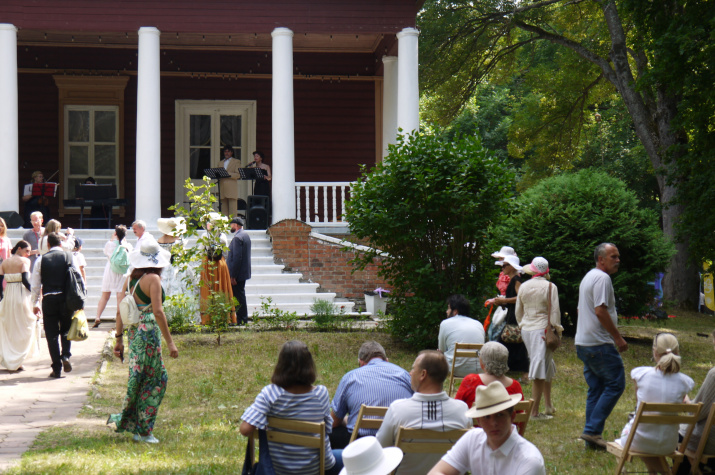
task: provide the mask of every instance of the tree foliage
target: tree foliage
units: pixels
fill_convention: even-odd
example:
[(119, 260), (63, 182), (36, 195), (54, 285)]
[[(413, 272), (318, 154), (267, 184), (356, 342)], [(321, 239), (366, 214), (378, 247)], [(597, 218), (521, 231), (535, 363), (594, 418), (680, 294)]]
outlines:
[(575, 323), (580, 281), (589, 270), (595, 267), (593, 253), (596, 246), (603, 242), (612, 242), (618, 247), (621, 257), (620, 271), (612, 276), (620, 315), (640, 315), (652, 299), (653, 287), (647, 284), (653, 280), (656, 273), (664, 270), (673, 252), (673, 247), (665, 238), (658, 225), (657, 212), (641, 207), (634, 193), (626, 188), (623, 182), (600, 171), (583, 170), (576, 173), (564, 174), (544, 180), (521, 195), (517, 200), (513, 215), (496, 232), (500, 243), (512, 243), (524, 263), (529, 262), (536, 256), (543, 256), (549, 261), (552, 280), (558, 287), (562, 313), (568, 313), (571, 318), (565, 320), (567, 328)]
[[(648, 0), (580, 0), (504, 1), (432, 0), (427, 3), (419, 21), (423, 31), (424, 84), (427, 90), (436, 92), (447, 100), (444, 109), (456, 115), (481, 81), (517, 74), (528, 76), (540, 70), (557, 72), (550, 78), (542, 76), (544, 96), (524, 97), (525, 114), (515, 120), (510, 136), (516, 154), (524, 144), (538, 151), (537, 169), (555, 170), (563, 155), (572, 155), (583, 134), (581, 126), (587, 119), (584, 111), (594, 104), (594, 98), (615, 91), (627, 109), (637, 136), (650, 161), (658, 182), (664, 232), (674, 240), (681, 215), (687, 219), (694, 210), (695, 199), (712, 198), (700, 181), (697, 197), (688, 192), (691, 171), (698, 166), (707, 166), (703, 159), (711, 148), (702, 146), (713, 141), (713, 78), (712, 30), (715, 11), (706, 1), (666, 0), (655, 2)], [(684, 227), (665, 284), (668, 296), (683, 300), (692, 299), (697, 281), (694, 269), (688, 262), (688, 244), (693, 241), (696, 250), (703, 233), (692, 236), (690, 227)], [(690, 109), (710, 105), (705, 112), (690, 114)], [(712, 248), (712, 227), (703, 234)], [(524, 60), (526, 52), (535, 59), (530, 62)]]
[(357, 258), (356, 267), (364, 267), (380, 254), (382, 260), (381, 273), (393, 288), (391, 296), (393, 334), (416, 346), (427, 347), (436, 344), (437, 327), (444, 316), (446, 296), (455, 293), (461, 293), (473, 298), (481, 298), (486, 281), (482, 266), (485, 249), (486, 231), (495, 220), (504, 215), (511, 192), (514, 177), (506, 165), (495, 157), (475, 138), (448, 138), (430, 134), (415, 134), (399, 138), (396, 146), (390, 146), (388, 158), (354, 183), (347, 209), (347, 218), (354, 236), (368, 241), (373, 250)]

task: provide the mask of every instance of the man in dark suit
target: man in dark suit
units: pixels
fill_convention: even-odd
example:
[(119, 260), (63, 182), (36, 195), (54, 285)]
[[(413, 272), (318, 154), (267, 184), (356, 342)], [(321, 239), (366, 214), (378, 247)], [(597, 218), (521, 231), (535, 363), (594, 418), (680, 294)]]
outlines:
[(251, 279), (251, 241), (247, 232), (243, 230), (244, 222), (241, 218), (236, 217), (230, 222), (231, 230), (236, 233), (230, 244), (227, 263), (231, 279), (232, 288), (234, 296), (238, 299), (240, 306), (237, 310), (237, 320), (239, 324), (246, 324), (248, 320), (245, 286), (246, 280)]
[(52, 372), (48, 377), (53, 378), (60, 378), (62, 369), (66, 372), (72, 371), (72, 366), (70, 362), (70, 352), (71, 342), (66, 339), (71, 323), (71, 315), (65, 304), (65, 291), (68, 267), (73, 265), (72, 254), (62, 249), (60, 236), (55, 232), (48, 234), (48, 245), (51, 249), (36, 262), (31, 281), (32, 299), (35, 315), (40, 313), (39, 301), (40, 293), (42, 294), (42, 311), (45, 333), (49, 351), (52, 361)]

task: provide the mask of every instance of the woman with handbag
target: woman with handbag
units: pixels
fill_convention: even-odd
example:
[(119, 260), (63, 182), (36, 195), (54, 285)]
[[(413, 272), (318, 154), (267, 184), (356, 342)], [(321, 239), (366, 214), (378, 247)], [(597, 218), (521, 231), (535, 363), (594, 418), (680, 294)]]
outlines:
[[(530, 264), (524, 267), (524, 271), (533, 276), (530, 280), (521, 285), (517, 298), (515, 312), (517, 320), (521, 329), (521, 334), (530, 358), (529, 379), (533, 381), (532, 396), (534, 403), (530, 420), (550, 420), (556, 412), (551, 400), (552, 380), (557, 370), (553, 359), (553, 350), (547, 346), (547, 331), (555, 331), (559, 337), (563, 330), (560, 319), (560, 310), (557, 287), (550, 282), (548, 261), (542, 257), (535, 257)], [(542, 394), (545, 402), (545, 413), (539, 413), (539, 408)]]
[[(502, 271), (509, 279), (509, 283), (506, 289), (505, 296), (494, 299), (494, 304), (506, 307), (505, 326), (508, 325), (514, 328), (518, 328), (518, 323), (516, 319), (515, 310), (518, 293), (522, 283), (522, 279), (520, 275), (522, 268), (518, 257), (514, 255), (507, 255), (502, 262)], [(507, 349), (509, 353), (508, 364), (510, 371), (523, 373), (523, 382), (527, 381), (529, 368), (529, 356), (526, 347), (521, 339), (517, 339), (506, 341), (502, 336), (501, 329), (496, 340), (504, 345)]]
[[(269, 417), (273, 417), (311, 422), (325, 422), (326, 435), (325, 440), (325, 474), (330, 475), (337, 475), (343, 467), (341, 450), (332, 451), (328, 435), (332, 432), (333, 420), (331, 415), (329, 395), (326, 387), (313, 385), (317, 376), (316, 366), (307, 345), (300, 340), (290, 340), (282, 346), (271, 380), (271, 384), (263, 388), (252, 405), (247, 408), (241, 417), (240, 434), (250, 438), (256, 429), (265, 430)], [(271, 462), (276, 474), (317, 474), (319, 470), (319, 454), (317, 450), (268, 441)]]
[(130, 254), (129, 258), (133, 271), (125, 281), (123, 292), (130, 286), (133, 291), (133, 297), (139, 311), (138, 322), (130, 325), (125, 325), (122, 318), (118, 318), (116, 324), (116, 341), (113, 354), (123, 360), (124, 356), (124, 346), (123, 335), (126, 326), (129, 346), (129, 375), (127, 392), (122, 412), (110, 415), (107, 424), (115, 423), (118, 432), (128, 431), (134, 434), (134, 442), (156, 443), (160, 441), (152, 434), (158, 410), (166, 390), (168, 375), (163, 362), (161, 347), (161, 335), (165, 338), (171, 358), (178, 358), (178, 350), (173, 341), (163, 308), (164, 293), (161, 283), (161, 270), (169, 264), (170, 253), (160, 247), (155, 240), (146, 240), (141, 247)]
[(123, 225), (117, 225), (111, 239), (105, 243), (104, 254), (108, 260), (105, 267), (102, 279), (101, 289), (102, 293), (97, 305), (97, 313), (93, 327), (96, 328), (101, 324), (101, 316), (113, 292), (117, 298), (117, 309), (124, 295), (122, 289), (125, 279), (124, 274), (115, 271), (112, 267), (111, 259), (115, 252), (125, 252), (118, 249), (119, 245), (125, 247), (128, 253), (132, 251), (132, 245), (125, 239), (127, 232), (127, 228)]

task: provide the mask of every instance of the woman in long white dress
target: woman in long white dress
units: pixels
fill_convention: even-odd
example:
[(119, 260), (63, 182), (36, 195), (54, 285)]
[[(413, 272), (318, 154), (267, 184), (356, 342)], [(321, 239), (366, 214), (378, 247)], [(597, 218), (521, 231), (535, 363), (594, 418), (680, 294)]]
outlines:
[(108, 260), (106, 264), (102, 280), (102, 293), (98, 302), (97, 310), (97, 314), (93, 328), (99, 327), (101, 320), (101, 316), (107, 304), (112, 293), (116, 293), (117, 303), (117, 310), (124, 295), (123, 290), (125, 275), (115, 272), (111, 268), (110, 259), (118, 245), (127, 247), (127, 252), (131, 252), (133, 248), (125, 239), (127, 231), (126, 225), (117, 225), (111, 239), (105, 244), (104, 253)]
[(38, 317), (34, 314), (30, 299), (30, 261), (27, 257), (31, 250), (29, 243), (21, 239), (11, 251), (11, 257), (3, 261), (0, 267), (0, 273), (7, 283), (3, 299), (0, 303), (0, 365), (13, 372), (23, 370), (22, 364), (25, 360), (33, 357), (39, 353), (40, 335), (41, 331), (38, 322)]
[(159, 218), (157, 221), (157, 226), (159, 230), (163, 234), (157, 241), (160, 247), (168, 251), (172, 254), (171, 263), (162, 271), (162, 284), (167, 296), (187, 293), (186, 283), (183, 281), (188, 271), (181, 272), (179, 268), (174, 266), (174, 257), (184, 246), (184, 240), (182, 235), (186, 230), (185, 218), (181, 217), (174, 217), (170, 218)]

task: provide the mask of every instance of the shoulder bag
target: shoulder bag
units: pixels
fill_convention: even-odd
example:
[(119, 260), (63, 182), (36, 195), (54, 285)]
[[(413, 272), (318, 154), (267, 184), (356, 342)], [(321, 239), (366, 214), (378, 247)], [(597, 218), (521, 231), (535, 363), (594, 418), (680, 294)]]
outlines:
[(77, 311), (83, 309), (86, 297), (86, 289), (80, 273), (72, 264), (72, 258), (70, 254), (65, 252), (68, 267), (66, 271), (65, 288), (64, 297), (65, 295), (65, 303), (67, 310), (73, 314)]
[(270, 457), (266, 432), (265, 430), (258, 430), (259, 446), (259, 460), (254, 464), (253, 460), (255, 448), (253, 435), (249, 436), (244, 463), (242, 471), (242, 475), (275, 475), (275, 471)]
[(75, 312), (72, 318), (71, 324), (66, 338), (70, 341), (83, 341), (89, 338), (88, 334), (89, 330), (84, 310), (79, 310)]
[(547, 325), (545, 331), (545, 335), (546, 347), (552, 352), (557, 350), (561, 345), (561, 340), (553, 325), (550, 322), (551, 300), (551, 290), (552, 284), (549, 282), (547, 298), (548, 303), (547, 318)]
[[(131, 292), (127, 289), (125, 296), (119, 304), (119, 311), (123, 324), (127, 326), (131, 325), (135, 325), (139, 323), (139, 317), (141, 313), (139, 310), (134, 298), (134, 294), (139, 283), (143, 276), (138, 279)], [(151, 303), (143, 311), (150, 311)], [(127, 277), (128, 281), (131, 278)]]

